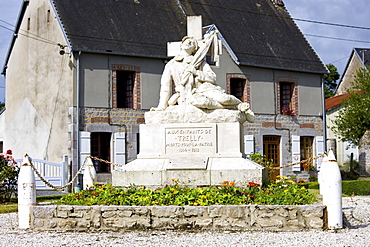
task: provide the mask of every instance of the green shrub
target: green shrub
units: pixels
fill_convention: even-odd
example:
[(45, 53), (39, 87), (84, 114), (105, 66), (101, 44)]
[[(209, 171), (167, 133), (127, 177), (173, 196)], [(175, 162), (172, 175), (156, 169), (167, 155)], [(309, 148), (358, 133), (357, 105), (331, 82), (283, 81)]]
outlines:
[(13, 194), (15, 195), (17, 191), (17, 187), (18, 179), (19, 168), (16, 164), (16, 163), (12, 157), (12, 152), (11, 150), (7, 150), (6, 154), (0, 154), (0, 203), (5, 202), (9, 202), (11, 197)]
[(267, 169), (268, 173), (268, 178), (269, 180), (273, 180), (274, 176), (274, 172), (276, 172), (272, 169), (274, 168), (274, 164), (273, 159), (268, 159), (266, 155), (263, 155), (257, 152), (256, 153), (250, 154), (249, 154), (248, 158), (253, 161), (263, 166)]
[(304, 186), (308, 189), (319, 189), (319, 183), (317, 182), (310, 182), (306, 183), (300, 183), (300, 185)]
[(370, 195), (370, 180), (356, 180), (352, 181), (342, 181), (342, 192), (343, 194), (348, 196), (355, 195)]
[(83, 190), (77, 193), (65, 195), (55, 204), (74, 205), (135, 205), (139, 206), (162, 205), (190, 205), (194, 206), (225, 205), (258, 204), (295, 205), (310, 204), (316, 200), (316, 196), (308, 192), (306, 188), (283, 177), (274, 183), (262, 187), (258, 184), (251, 182), (244, 188), (235, 188), (233, 182), (224, 181), (220, 186), (216, 186), (197, 188), (184, 187), (180, 186), (178, 180), (173, 179), (174, 184), (170, 185), (158, 190), (151, 190), (144, 187), (138, 187), (133, 185), (126, 189), (116, 188), (109, 184), (97, 185), (92, 186), (87, 190)]

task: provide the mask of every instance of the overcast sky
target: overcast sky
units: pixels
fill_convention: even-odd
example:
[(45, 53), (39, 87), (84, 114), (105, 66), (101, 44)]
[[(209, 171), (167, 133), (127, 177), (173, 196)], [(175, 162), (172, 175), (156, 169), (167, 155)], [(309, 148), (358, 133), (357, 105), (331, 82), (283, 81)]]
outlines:
[[(338, 72), (342, 75), (344, 69), (353, 48), (370, 48), (370, 30), (366, 29), (341, 27), (335, 25), (321, 24), (294, 20), (325, 65), (331, 63), (338, 67)], [(370, 28), (370, 24), (367, 20), (369, 20), (370, 0), (284, 0), (285, 5), (293, 18), (337, 24)], [(20, 8), (23, 0), (0, 0), (0, 65), (2, 71), (6, 56), (10, 43), (12, 35), (12, 31), (16, 23)], [(3, 76), (0, 76), (0, 102), (4, 102), (5, 81)], [(269, 0), (259, 0), (263, 2)]]

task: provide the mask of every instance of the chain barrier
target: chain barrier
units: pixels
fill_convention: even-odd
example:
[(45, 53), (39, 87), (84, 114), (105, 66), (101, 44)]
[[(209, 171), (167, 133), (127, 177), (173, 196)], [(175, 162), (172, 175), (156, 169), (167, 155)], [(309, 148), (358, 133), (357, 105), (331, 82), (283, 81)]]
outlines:
[(125, 165), (122, 164), (119, 164), (105, 160), (104, 160), (100, 158), (91, 156), (86, 156), (89, 158), (105, 163), (110, 164), (112, 165), (121, 167)]
[(328, 156), (328, 155), (326, 152), (322, 154), (317, 156), (308, 158), (308, 159), (297, 162), (282, 166), (278, 167), (273, 167), (268, 169), (272, 169), (275, 170), (284, 168), (296, 165), (305, 163), (309, 163), (313, 161), (314, 160), (318, 159), (322, 157)]
[[(45, 184), (46, 185), (52, 188), (57, 190), (61, 190), (71, 185), (81, 173), (84, 168), (86, 165), (85, 164), (87, 159), (90, 158), (97, 161), (121, 167), (125, 165), (123, 165), (112, 162), (95, 157), (91, 156), (86, 156), (81, 167), (80, 168), (70, 182), (69, 182), (63, 186), (59, 187), (55, 186), (50, 183), (45, 179), (42, 176), (37, 170), (32, 163), (32, 161), (30, 161), (30, 165), (37, 175)], [(323, 154), (313, 157), (297, 162), (282, 166), (269, 168), (274, 170), (276, 169), (280, 169), (300, 164), (312, 162), (312, 161), (328, 155), (327, 153), (323, 153)]]
[(37, 170), (33, 164), (31, 159), (30, 161), (30, 165), (31, 167), (39, 178), (40, 178), (40, 180), (44, 182), (47, 186), (57, 190), (61, 190), (69, 186), (75, 181), (79, 174), (81, 174), (82, 171), (85, 166), (85, 161), (86, 163), (87, 158), (91, 158), (90, 156), (86, 156), (81, 167), (80, 168), (70, 182), (69, 182), (63, 186), (60, 187), (56, 186), (55, 186), (50, 183), (45, 179), (42, 176)]

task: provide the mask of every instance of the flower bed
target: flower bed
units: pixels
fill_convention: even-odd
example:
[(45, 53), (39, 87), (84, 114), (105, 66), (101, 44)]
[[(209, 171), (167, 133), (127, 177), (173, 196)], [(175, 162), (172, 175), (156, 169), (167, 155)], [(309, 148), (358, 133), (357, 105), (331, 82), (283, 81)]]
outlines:
[[(225, 181), (219, 186), (200, 188), (192, 188), (179, 186), (179, 180), (173, 179), (173, 184), (157, 190), (152, 190), (141, 187), (131, 186), (126, 189), (116, 188), (108, 184), (95, 184), (88, 189), (74, 194), (70, 194), (62, 197), (58, 204), (69, 204), (64, 205), (36, 206), (32, 207), (31, 228), (45, 230), (111, 230), (134, 229), (193, 229), (248, 230), (275, 230), (286, 231), (316, 229), (323, 229), (325, 225), (325, 206), (319, 205), (305, 205), (315, 201), (316, 197), (308, 192), (306, 188), (289, 180), (285, 177), (281, 177), (276, 181), (266, 186), (262, 187), (258, 184), (251, 182), (244, 188), (236, 188), (234, 183)], [(279, 205), (260, 205), (262, 204), (281, 204)]]
[(184, 187), (180, 186), (178, 180), (173, 179), (173, 184), (157, 190), (153, 190), (143, 187), (131, 186), (125, 189), (119, 188), (115, 188), (109, 184), (100, 185), (96, 184), (92, 186), (87, 190), (81, 191), (77, 193), (64, 196), (57, 204), (68, 205), (83, 205), (87, 206), (94, 205), (117, 205), (148, 206), (159, 205), (163, 206), (172, 205), (183, 206), (187, 205), (192, 206), (229, 205), (255, 204), (272, 205), (301, 205), (310, 204), (316, 201), (316, 196), (308, 192), (305, 187), (290, 180), (285, 177), (280, 177), (276, 181), (263, 187), (251, 181), (245, 188), (237, 188), (233, 182), (225, 181), (219, 186), (196, 188)]

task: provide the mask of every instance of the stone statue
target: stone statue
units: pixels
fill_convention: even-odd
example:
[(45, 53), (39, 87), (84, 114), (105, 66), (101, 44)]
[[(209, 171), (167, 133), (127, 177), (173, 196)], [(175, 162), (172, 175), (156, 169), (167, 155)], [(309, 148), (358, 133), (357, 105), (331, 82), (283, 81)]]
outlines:
[[(250, 122), (254, 122), (254, 115), (248, 103), (242, 102), (234, 96), (226, 93), (224, 89), (216, 85), (216, 75), (213, 71), (210, 66), (205, 60), (205, 56), (212, 45), (217, 47), (218, 43), (216, 30), (206, 35), (204, 39), (199, 43), (195, 38), (186, 36), (182, 39), (179, 54), (172, 59), (166, 64), (161, 80), (160, 98), (158, 106), (150, 110), (153, 111), (165, 111), (168, 107), (177, 105), (184, 108), (191, 105), (201, 109), (209, 110), (222, 109), (238, 110), (246, 115), (246, 119)], [(172, 91), (172, 87), (174, 87), (174, 93), (171, 97)]]

